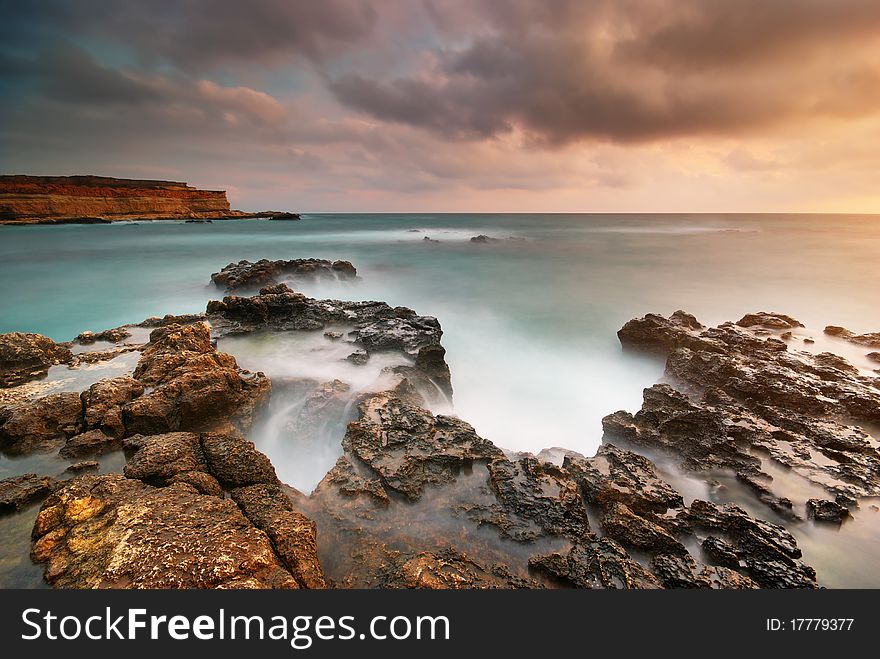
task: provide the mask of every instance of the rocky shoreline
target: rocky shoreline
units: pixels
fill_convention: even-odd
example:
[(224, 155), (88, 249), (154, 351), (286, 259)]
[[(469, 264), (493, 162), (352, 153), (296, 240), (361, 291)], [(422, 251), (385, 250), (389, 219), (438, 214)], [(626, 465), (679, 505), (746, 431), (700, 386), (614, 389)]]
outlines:
[[(115, 588), (414, 588), (816, 588), (823, 579), (803, 556), (795, 534), (809, 525), (841, 526), (880, 495), (880, 456), (874, 428), (880, 424), (880, 378), (829, 352), (809, 352), (793, 317), (762, 312), (710, 329), (685, 312), (632, 319), (618, 333), (623, 348), (653, 353), (666, 359), (666, 380), (645, 390), (641, 411), (616, 411), (603, 419), (604, 440), (594, 457), (563, 451), (513, 455), (480, 436), (466, 421), (445, 413), (454, 394), (438, 319), (383, 303), (312, 299), (288, 287), (305, 276), (353, 280), (357, 270), (348, 262), (301, 260), (231, 264), (211, 277), (215, 285), (233, 294), (209, 303), (203, 314), (157, 318), (59, 344), (35, 334), (0, 334), (0, 451), (12, 456), (54, 452), (75, 463), (64, 476), (30, 473), (0, 481), (0, 516), (42, 503), (32, 531), (32, 556), (52, 586)], [(400, 364), (386, 367), (374, 387), (358, 391), (351, 406), (348, 382), (320, 382), (295, 431), (303, 433), (331, 418), (347, 421), (338, 461), (309, 495), (280, 482), (272, 463), (247, 437), (284, 384), (245, 370), (216, 344), (227, 337), (291, 332), (320, 334), (325, 341), (349, 343), (355, 366), (389, 353), (399, 356)], [(108, 362), (128, 353), (138, 360), (129, 374), (98, 380), (82, 391), (44, 394), (37, 386), (52, 367)], [(126, 456), (123, 473), (93, 474), (85, 459), (116, 450)], [(743, 486), (757, 504), (747, 510), (724, 495), (726, 478)], [(692, 496), (669, 470), (702, 485), (709, 496)], [(803, 499), (788, 484), (789, 476), (824, 494)], [(843, 334), (831, 333), (871, 350), (871, 335)], [(234, 293), (262, 287), (250, 297)]]

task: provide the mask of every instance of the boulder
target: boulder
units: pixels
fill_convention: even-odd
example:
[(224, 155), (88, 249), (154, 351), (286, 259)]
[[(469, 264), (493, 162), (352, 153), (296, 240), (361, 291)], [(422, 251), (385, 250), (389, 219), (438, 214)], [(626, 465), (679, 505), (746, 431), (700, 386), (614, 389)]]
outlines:
[(0, 516), (23, 509), (29, 505), (46, 497), (60, 485), (60, 481), (48, 476), (42, 476), (32, 473), (21, 475), (0, 480)]
[(43, 451), (55, 449), (68, 438), (81, 432), (83, 421), (83, 405), (78, 393), (64, 392), (49, 395), (35, 400), (21, 403), (8, 408), (0, 413), (0, 451), (11, 454), (24, 454), (36, 451)]
[(115, 473), (99, 476), (82, 476), (69, 482), (45, 501), (34, 525), (32, 559), (45, 565), (45, 578), (54, 587), (77, 588), (295, 588), (299, 585), (275, 553), (267, 536), (251, 524), (233, 501), (200, 494), (191, 486), (179, 482), (160, 489)]
[(0, 387), (11, 387), (33, 379), (45, 376), (50, 366), (68, 362), (72, 357), (72, 353), (66, 346), (57, 344), (51, 339), (40, 334), (16, 332), (0, 334)]

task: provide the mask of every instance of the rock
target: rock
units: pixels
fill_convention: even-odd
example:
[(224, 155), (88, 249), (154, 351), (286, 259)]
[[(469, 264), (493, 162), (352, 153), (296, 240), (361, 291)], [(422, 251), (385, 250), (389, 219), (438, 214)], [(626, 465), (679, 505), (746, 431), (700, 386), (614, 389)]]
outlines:
[(66, 472), (77, 473), (84, 471), (95, 470), (99, 469), (100, 465), (98, 461), (92, 460), (85, 461), (81, 461), (70, 465), (65, 469)]
[(269, 261), (264, 259), (254, 263), (244, 260), (237, 263), (230, 263), (219, 272), (211, 275), (212, 282), (230, 292), (248, 289), (255, 290), (285, 282), (308, 281), (322, 279), (349, 281), (357, 279), (357, 269), (348, 261), (332, 261), (321, 259), (302, 259)]
[(0, 177), (0, 224), (32, 224), (107, 223), (114, 221), (137, 219), (181, 219), (195, 217), (249, 217), (246, 213), (231, 210), (225, 191), (198, 190), (183, 182), (127, 179), (96, 176), (41, 176), (9, 175)]
[(333, 341), (337, 341), (343, 338), (343, 333), (335, 331), (327, 331), (322, 335), (329, 340)]
[(880, 352), (872, 352), (867, 354), (866, 353), (866, 358), (872, 361), (876, 362), (880, 362)]
[(50, 476), (42, 476), (32, 473), (21, 475), (0, 480), (0, 516), (23, 509), (34, 502), (41, 500), (47, 496), (59, 486), (60, 482)]
[(682, 311), (677, 311), (668, 318), (655, 314), (648, 314), (642, 318), (628, 321), (618, 332), (619, 339), (623, 347), (648, 352), (654, 352), (666, 354), (680, 347), (697, 347), (712, 351), (712, 342), (699, 340), (698, 333), (704, 328), (693, 316)]
[(121, 444), (117, 438), (107, 435), (101, 430), (95, 429), (74, 436), (69, 439), (59, 451), (59, 455), (65, 458), (76, 458), (91, 455), (98, 455), (112, 451), (121, 447)]
[[(780, 526), (752, 518), (742, 509), (732, 504), (718, 505), (696, 499), (687, 510), (678, 515), (693, 528), (716, 533), (722, 532), (731, 543), (729, 551), (734, 552), (737, 558), (744, 563), (749, 577), (764, 588), (817, 588), (815, 571), (800, 560), (801, 553), (793, 536)], [(732, 564), (732, 558), (727, 558), (725, 562)]]
[(105, 379), (93, 384), (82, 396), (85, 413), (84, 419), (86, 428), (101, 430), (105, 434), (119, 438), (125, 434), (125, 428), (122, 417), (122, 407), (144, 393), (144, 385), (139, 381), (127, 376)]
[(494, 589), (533, 588), (538, 585), (531, 581), (513, 576), (503, 565), (483, 566), (464, 555), (449, 549), (402, 555), (394, 561), (394, 565), (386, 570), (380, 575), (383, 587), (391, 588), (448, 589)]
[(122, 326), (118, 328), (110, 329), (95, 333), (91, 331), (86, 331), (81, 333), (76, 337), (75, 341), (83, 345), (89, 345), (99, 341), (103, 342), (120, 343), (131, 336), (131, 332)]
[(435, 239), (433, 239), (427, 236), (426, 236), (422, 238), (423, 242), (432, 243), (440, 243), (440, 241)]
[(700, 472), (721, 468), (731, 469), (775, 512), (794, 518), (791, 501), (773, 491), (772, 479), (755, 456), (758, 451), (836, 495), (859, 496), (880, 496), (879, 460), (866, 432), (844, 420), (876, 422), (880, 415), (880, 398), (874, 385), (842, 357), (829, 353), (788, 352), (781, 340), (760, 338), (750, 331), (728, 323), (715, 328), (701, 330), (683, 327), (672, 319), (648, 316), (629, 323), (623, 340), (636, 340), (639, 345), (658, 346), (667, 351), (666, 376), (690, 393), (686, 395), (665, 384), (645, 389), (643, 409), (634, 416), (620, 411), (603, 419), (607, 441), (619, 441), (650, 450), (660, 449), (689, 471)]
[(413, 406), (388, 393), (383, 393), (366, 400), (359, 406), (360, 418), (350, 423), (343, 441), (344, 450), (376, 471), (381, 477), (384, 484), (412, 500), (417, 500), (427, 485), (437, 485), (452, 482), (460, 470), (475, 460), (487, 460), (504, 455), (492, 443), (479, 437), (470, 425), (456, 418), (432, 414), (424, 409)]
[(190, 325), (173, 324), (161, 326), (153, 331), (134, 372), (134, 377), (142, 383), (156, 388), (122, 407), (122, 421), (128, 434), (158, 434), (177, 431), (198, 431), (235, 429), (246, 432), (252, 424), (255, 416), (267, 403), (271, 387), (270, 381), (261, 373), (249, 376), (238, 368), (233, 356), (217, 352), (211, 344), (210, 331), (202, 322)]
[(216, 433), (207, 433), (202, 435), (202, 447), (209, 471), (223, 486), (232, 488), (258, 484), (277, 484), (278, 480), (271, 462), (265, 455), (256, 450), (253, 444), (239, 436)]
[(482, 234), (469, 238), (471, 243), (479, 243), (483, 244), (496, 241), (499, 239)]
[(565, 537), (575, 541), (590, 534), (590, 525), (585, 506), (578, 483), (567, 471), (553, 464), (539, 461), (535, 457), (527, 455), (515, 461), (504, 459), (495, 459), (488, 463), (489, 478), (487, 483), (496, 500), (492, 505), (471, 504), (466, 506), (468, 516), (482, 526), (489, 524), (496, 526), (502, 536), (522, 542), (529, 542), (552, 536)]
[(863, 334), (857, 334), (845, 328), (838, 326), (829, 325), (824, 328), (824, 333), (829, 335), (838, 337), (855, 344), (871, 347), (880, 347), (880, 332), (876, 332)]
[(362, 349), (358, 349), (347, 356), (345, 360), (355, 365), (364, 365), (368, 362), (369, 358), (369, 354), (366, 350)]
[(840, 524), (847, 520), (850, 516), (849, 510), (844, 506), (834, 501), (818, 499), (809, 499), (806, 503), (807, 513), (810, 518), (820, 522), (824, 522)]
[(803, 342), (806, 344), (815, 344), (815, 340), (811, 338), (804, 338)]
[(614, 502), (604, 508), (601, 523), (602, 527), (606, 534), (620, 543), (625, 547), (648, 553), (657, 552), (665, 552), (681, 554), (687, 554), (687, 550), (678, 540), (661, 526), (646, 517), (633, 513), (625, 504)]
[(630, 557), (620, 545), (610, 538), (600, 538), (594, 541), (589, 541), (577, 544), (567, 552), (533, 556), (529, 560), (530, 567), (577, 588), (654, 589), (663, 587), (657, 578)]
[(610, 443), (602, 444), (593, 458), (569, 455), (564, 458), (563, 467), (572, 474), (590, 502), (603, 508), (616, 503), (623, 503), (630, 509), (639, 513), (652, 513), (663, 514), (669, 509), (683, 506), (682, 495), (659, 477), (652, 462), (639, 454), (621, 449)]
[(52, 450), (66, 439), (79, 433), (82, 427), (83, 408), (79, 393), (64, 392), (49, 395), (41, 398), (16, 405), (0, 413), (0, 451), (11, 454), (24, 454), (36, 451)]
[(69, 482), (45, 501), (34, 525), (32, 559), (45, 564), (45, 579), (56, 588), (296, 588), (298, 584), (275, 553), (267, 536), (251, 524), (233, 501), (200, 494), (191, 486), (178, 483), (159, 489), (114, 473), (100, 476), (82, 476)]
[(701, 544), (702, 549), (715, 564), (735, 569), (740, 567), (740, 560), (734, 547), (722, 539), (711, 535), (705, 538)]
[(13, 332), (0, 335), (0, 387), (11, 387), (46, 375), (49, 367), (55, 364), (66, 363), (72, 359), (72, 354), (67, 347), (57, 344), (50, 338), (32, 333)]
[(232, 498), (250, 521), (268, 535), (278, 555), (302, 588), (318, 589), (327, 587), (323, 570), (318, 558), (315, 523), (307, 517), (295, 509), (290, 501), (277, 484), (260, 483), (255, 485), (234, 489), (231, 493)]
[(417, 315), (413, 310), (402, 307), (393, 307), (381, 302), (344, 302), (336, 300), (316, 300), (294, 292), (284, 285), (262, 288), (259, 295), (249, 297), (227, 296), (221, 301), (209, 301), (205, 318), (210, 322), (214, 336), (221, 337), (265, 330), (274, 331), (333, 331), (327, 327), (353, 327), (348, 336), (351, 342), (371, 355), (378, 352), (398, 352), (415, 361), (415, 369), (422, 372), (423, 377), (434, 379), (438, 384), (429, 387), (436, 392), (437, 387), (451, 395), (448, 370), (443, 357), (445, 352), (440, 345), (442, 330), (438, 321), (433, 317)]
[(771, 329), (784, 329), (804, 327), (801, 322), (791, 317), (784, 314), (768, 312), (760, 312), (745, 315), (735, 324), (741, 327), (748, 328), (757, 327)]
[[(128, 460), (123, 472), (128, 478), (136, 478), (148, 483), (161, 486), (167, 485), (174, 477), (186, 472), (207, 472), (207, 462), (202, 450), (200, 435), (193, 433), (177, 432), (173, 433), (134, 438), (139, 447)], [(129, 446), (134, 443), (129, 441)]]

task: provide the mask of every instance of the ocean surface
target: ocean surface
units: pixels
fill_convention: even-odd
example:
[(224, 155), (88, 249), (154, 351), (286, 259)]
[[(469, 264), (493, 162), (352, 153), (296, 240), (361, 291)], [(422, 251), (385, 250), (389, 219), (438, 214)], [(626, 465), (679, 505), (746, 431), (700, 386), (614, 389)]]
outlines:
[[(208, 300), (223, 296), (210, 282), (209, 275), (235, 260), (311, 258), (348, 259), (358, 268), (360, 282), (304, 285), (299, 288), (311, 296), (361, 300), (376, 299), (439, 318), (454, 388), (454, 412), (502, 448), (537, 452), (548, 447), (566, 447), (592, 456), (601, 439), (601, 417), (618, 409), (638, 410), (642, 391), (663, 375), (661, 362), (622, 353), (615, 333), (630, 317), (685, 309), (708, 325), (736, 319), (751, 311), (780, 311), (797, 317), (821, 340), (821, 328), (832, 323), (860, 332), (880, 330), (880, 216), (746, 215), (320, 214), (295, 222), (247, 220), (202, 224), (168, 222), (22, 227), (0, 226), (0, 332), (31, 331), (67, 341), (86, 329), (97, 331), (157, 315), (203, 311)], [(282, 354), (246, 343), (227, 346), (245, 366), (265, 366), (270, 375), (311, 369), (309, 346), (286, 346)], [(294, 459), (287, 468), (283, 446), (266, 448), (284, 478), (308, 492), (335, 460), (336, 448), (308, 463)], [(494, 239), (484, 243), (470, 242), (478, 234)]]
[[(652, 312), (690, 311), (708, 325), (735, 319), (750, 311), (775, 310), (791, 314), (813, 329), (836, 323), (857, 331), (880, 330), (880, 218), (872, 216), (728, 215), (347, 215), (308, 215), (301, 221), (227, 221), (204, 224), (158, 222), (134, 224), (0, 227), (0, 332), (33, 331), (66, 341), (85, 329), (98, 330), (138, 321), (148, 316), (203, 311), (207, 300), (222, 297), (208, 277), (231, 261), (311, 257), (351, 260), (363, 279), (355, 284), (301, 286), (308, 295), (349, 299), (378, 299), (440, 319), (453, 377), (456, 413), (504, 448), (535, 451), (557, 445), (592, 454), (600, 441), (600, 418), (616, 409), (638, 409), (642, 389), (660, 376), (662, 365), (621, 353), (615, 332), (630, 318)], [(480, 234), (499, 239), (482, 245), (469, 240)]]

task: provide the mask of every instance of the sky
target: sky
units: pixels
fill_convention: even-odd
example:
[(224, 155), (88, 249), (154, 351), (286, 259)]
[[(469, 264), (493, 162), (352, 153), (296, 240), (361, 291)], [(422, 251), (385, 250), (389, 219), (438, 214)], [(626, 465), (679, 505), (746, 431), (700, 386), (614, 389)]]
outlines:
[(52, 175), (86, 174), (183, 180), (202, 188), (227, 190), (234, 208), (319, 212), (821, 212), (880, 213), (880, 3), (876, 0), (145, 0), (0, 0), (0, 172)]

